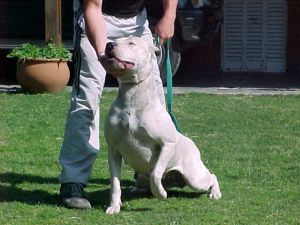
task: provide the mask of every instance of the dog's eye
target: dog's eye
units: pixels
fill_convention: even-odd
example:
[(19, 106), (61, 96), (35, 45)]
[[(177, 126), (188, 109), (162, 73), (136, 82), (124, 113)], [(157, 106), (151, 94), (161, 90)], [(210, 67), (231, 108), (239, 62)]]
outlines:
[(129, 42), (129, 45), (135, 45), (135, 43), (133, 42)]

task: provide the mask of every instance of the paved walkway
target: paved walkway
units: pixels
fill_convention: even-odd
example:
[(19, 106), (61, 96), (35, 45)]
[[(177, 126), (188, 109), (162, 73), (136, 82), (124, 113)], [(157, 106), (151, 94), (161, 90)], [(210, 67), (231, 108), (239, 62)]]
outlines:
[[(226, 95), (300, 95), (300, 71), (291, 75), (283, 73), (279, 74), (255, 73), (218, 73), (220, 72), (212, 73), (208, 73), (202, 70), (202, 68), (195, 65), (191, 68), (189, 67), (179, 70), (173, 79), (174, 88), (173, 89), (174, 94), (178, 94), (186, 92), (193, 92)], [(109, 76), (107, 78), (108, 82), (107, 83), (109, 87), (117, 86), (116, 82), (111, 80)]]
[(174, 93), (190, 92), (207, 93), (211, 94), (228, 95), (300, 95), (300, 89), (294, 89), (274, 88), (243, 88), (245, 87), (237, 88), (219, 87), (199, 88), (195, 87), (185, 88), (181, 87), (181, 88), (174, 87)]
[[(173, 93), (176, 94), (190, 93), (194, 92), (199, 93), (215, 94), (224, 95), (300, 95), (300, 88), (257, 88), (241, 87), (237, 88), (219, 87), (173, 87)], [(0, 93), (22, 93), (22, 88), (18, 85), (0, 85)], [(105, 86), (104, 91), (116, 91), (118, 87), (106, 87)], [(66, 89), (71, 91), (71, 87), (68, 86)]]

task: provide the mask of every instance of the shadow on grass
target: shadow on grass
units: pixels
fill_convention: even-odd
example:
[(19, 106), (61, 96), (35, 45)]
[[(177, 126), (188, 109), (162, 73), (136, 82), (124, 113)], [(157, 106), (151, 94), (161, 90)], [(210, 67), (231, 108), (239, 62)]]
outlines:
[[(97, 208), (101, 208), (104, 212), (105, 211), (109, 204), (110, 200), (110, 187), (104, 190), (98, 190), (93, 192), (89, 192), (88, 197), (93, 207)], [(132, 187), (133, 183), (130, 187), (124, 187), (124, 185), (122, 185), (122, 202), (128, 202), (135, 199), (150, 198), (153, 196), (149, 193), (143, 193), (145, 194), (137, 193), (133, 193), (130, 191)], [(136, 212), (149, 211), (152, 209), (147, 207), (145, 208), (137, 208), (128, 210), (126, 207), (122, 207), (122, 211), (134, 211)]]
[[(97, 208), (100, 208), (105, 211), (108, 206), (110, 200), (109, 197), (110, 193), (110, 189), (106, 189), (106, 190), (97, 191), (93, 192), (88, 195), (92, 205)], [(122, 188), (122, 202), (130, 202), (131, 200), (138, 199), (145, 199), (145, 198), (149, 199), (153, 198), (154, 199), (153, 195), (149, 192), (137, 193), (132, 193), (131, 191), (131, 187), (124, 187), (126, 188)], [(179, 189), (175, 189), (177, 190), (167, 190), (168, 196), (168, 198), (178, 198), (193, 199), (198, 198), (202, 195), (206, 194), (207, 193), (189, 192)], [(134, 212), (142, 212), (151, 211), (152, 209), (151, 207), (131, 208), (130, 209), (123, 206), (121, 211)]]
[[(59, 189), (60, 185), (58, 179), (54, 177), (46, 177), (31, 175), (12, 173), (0, 173), (0, 203), (5, 202), (19, 202), (31, 205), (42, 204), (56, 206), (62, 206), (59, 195)], [(102, 188), (96, 191), (88, 191), (87, 197), (91, 202), (92, 206), (96, 208), (106, 209), (109, 203), (110, 193), (110, 183), (109, 179), (91, 179), (89, 184), (101, 184)], [(135, 182), (128, 180), (121, 180), (122, 192), (122, 201), (126, 202), (130, 201), (134, 199), (149, 198), (153, 198), (152, 193), (133, 193), (130, 191)], [(168, 197), (193, 198), (197, 198), (202, 194), (195, 192), (189, 192), (179, 189), (172, 189), (168, 191)], [(57, 193), (50, 193), (49, 191), (41, 189), (44, 187), (40, 187), (40, 189), (35, 189), (22, 188), (17, 185), (24, 183), (32, 183), (35, 188), (36, 184), (53, 185), (57, 185)], [(134, 211), (138, 212), (151, 210), (152, 209), (147, 207), (143, 208), (130, 209), (129, 211)], [(126, 211), (126, 207), (124, 210)]]
[(21, 174), (6, 172), (8, 173), (1, 173), (0, 176), (0, 181), (3, 183), (8, 183), (12, 185), (10, 186), (16, 186), (14, 185), (20, 184), (24, 182), (34, 183), (41, 184), (49, 183), (54, 184), (58, 183), (58, 179), (56, 178), (48, 177), (44, 177), (32, 175)]
[[(0, 202), (19, 202), (31, 205), (40, 204), (50, 205), (55, 206), (61, 206), (61, 203), (59, 195), (59, 191), (60, 183), (56, 177), (45, 177), (25, 174), (9, 173), (0, 173)], [(101, 208), (105, 208), (109, 201), (110, 183), (109, 179), (91, 179), (89, 184), (101, 184), (101, 186), (107, 186), (107, 188), (98, 191), (92, 192), (88, 192), (87, 198), (91, 200), (92, 204)], [(56, 193), (51, 193), (42, 186), (38, 187), (39, 183), (41, 185), (57, 185)], [(128, 180), (122, 180), (122, 185), (127, 189), (133, 185), (133, 182)], [(18, 185), (23, 183), (32, 183), (32, 186), (37, 189), (23, 188)]]

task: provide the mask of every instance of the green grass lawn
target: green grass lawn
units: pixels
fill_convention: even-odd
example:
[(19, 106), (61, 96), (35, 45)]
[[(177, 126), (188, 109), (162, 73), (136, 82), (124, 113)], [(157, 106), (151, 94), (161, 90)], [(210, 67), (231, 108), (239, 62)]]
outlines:
[[(122, 174), (122, 193), (123, 207), (120, 214), (111, 216), (104, 214), (109, 201), (109, 178), (107, 160), (107, 150), (102, 131), (101, 136), (101, 151), (94, 167), (87, 190), (93, 209), (85, 211), (67, 209), (61, 206), (58, 194), (59, 184), (57, 178), (60, 172), (58, 157), (63, 135), (65, 119), (69, 104), (69, 93), (51, 95), (0, 94), (0, 224), (163, 224), (210, 224), (248, 225), (253, 224), (300, 224), (300, 96), (223, 96), (199, 94), (187, 94), (175, 96), (173, 108), (183, 130), (201, 149), (202, 157), (208, 168), (218, 176), (223, 196), (219, 201), (211, 201), (204, 195), (200, 195), (188, 188), (168, 190), (169, 199), (163, 201), (157, 200), (150, 196), (130, 194), (130, 188), (133, 184), (133, 172), (130, 167), (123, 165)], [(103, 121), (115, 93), (103, 92), (101, 117)]]

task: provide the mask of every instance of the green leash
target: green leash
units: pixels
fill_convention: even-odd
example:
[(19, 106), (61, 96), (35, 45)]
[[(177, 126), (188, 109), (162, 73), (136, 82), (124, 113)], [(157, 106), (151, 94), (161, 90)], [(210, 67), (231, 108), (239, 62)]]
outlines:
[[(182, 131), (179, 125), (178, 121), (176, 117), (172, 111), (172, 99), (173, 95), (172, 88), (173, 84), (172, 75), (172, 71), (170, 59), (170, 53), (169, 49), (170, 49), (171, 40), (169, 38), (166, 43), (166, 62), (167, 80), (167, 110), (178, 132), (182, 133)], [(156, 42), (157, 43), (159, 43), (159, 37), (157, 37)]]

